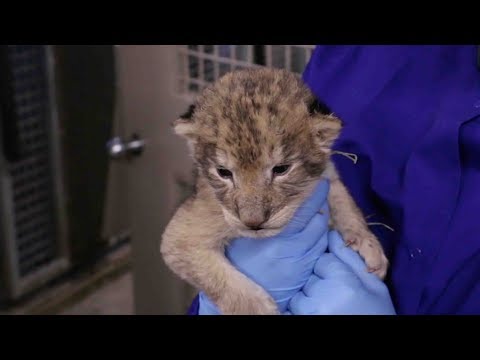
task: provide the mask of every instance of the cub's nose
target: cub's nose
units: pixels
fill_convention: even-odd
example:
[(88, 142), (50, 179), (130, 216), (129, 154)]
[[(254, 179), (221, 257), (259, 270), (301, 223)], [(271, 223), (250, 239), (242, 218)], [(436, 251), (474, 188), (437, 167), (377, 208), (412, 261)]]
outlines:
[(261, 230), (263, 225), (265, 221), (262, 219), (250, 219), (246, 221), (244, 221), (244, 224), (252, 230)]

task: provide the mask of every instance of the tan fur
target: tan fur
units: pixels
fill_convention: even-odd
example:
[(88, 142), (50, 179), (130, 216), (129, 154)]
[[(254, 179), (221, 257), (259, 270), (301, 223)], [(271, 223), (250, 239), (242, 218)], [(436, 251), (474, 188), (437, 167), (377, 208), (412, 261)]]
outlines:
[(365, 261), (368, 266), (368, 270), (376, 274), (382, 279), (385, 277), (388, 266), (388, 261), (378, 240), (370, 231), (362, 214), (339, 177), (334, 167), (333, 163), (330, 162), (324, 175), (330, 180), (330, 188), (328, 200), (330, 205), (331, 213), (331, 226), (341, 234), (346, 244), (356, 251), (358, 251)]
[[(195, 194), (178, 209), (168, 225), (162, 237), (161, 252), (166, 263), (179, 277), (206, 293), (224, 314), (277, 314), (275, 303), (265, 290), (234, 268), (224, 256), (224, 248), (231, 239), (241, 236), (261, 238), (278, 234), (290, 220), (300, 204), (310, 195), (315, 185), (322, 177), (330, 179), (329, 205), (333, 224), (349, 245), (362, 255), (371, 271), (384, 278), (388, 264), (379, 242), (369, 230), (363, 216), (339, 178), (330, 159), (330, 148), (341, 129), (341, 121), (333, 115), (310, 110), (314, 96), (296, 76), (283, 70), (257, 69), (229, 73), (205, 90), (199, 97), (194, 111), (173, 123), (176, 133), (188, 139), (198, 172)], [(274, 167), (289, 164), (288, 171), (275, 176)], [(233, 176), (222, 176), (218, 169), (228, 169)]]

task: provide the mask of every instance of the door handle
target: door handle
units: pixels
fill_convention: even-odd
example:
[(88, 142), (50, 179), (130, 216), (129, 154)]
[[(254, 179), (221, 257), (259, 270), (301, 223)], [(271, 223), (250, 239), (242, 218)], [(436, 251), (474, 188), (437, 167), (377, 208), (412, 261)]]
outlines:
[(145, 146), (145, 141), (136, 134), (133, 134), (129, 140), (125, 141), (120, 137), (115, 137), (107, 142), (107, 149), (109, 156), (113, 159), (130, 158), (139, 156), (143, 153)]

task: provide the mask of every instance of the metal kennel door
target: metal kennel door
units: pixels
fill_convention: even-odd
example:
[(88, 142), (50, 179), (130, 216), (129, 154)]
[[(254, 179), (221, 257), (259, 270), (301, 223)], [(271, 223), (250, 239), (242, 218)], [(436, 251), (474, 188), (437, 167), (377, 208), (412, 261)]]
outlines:
[(9, 45), (1, 47), (1, 111), (0, 194), (0, 223), (1, 273), (0, 286), (2, 300), (15, 300), (44, 283), (60, 272), (66, 269), (69, 265), (64, 236), (65, 232), (61, 198), (63, 193), (60, 178), (58, 127), (55, 109), (53, 66), (50, 46), (34, 45)]

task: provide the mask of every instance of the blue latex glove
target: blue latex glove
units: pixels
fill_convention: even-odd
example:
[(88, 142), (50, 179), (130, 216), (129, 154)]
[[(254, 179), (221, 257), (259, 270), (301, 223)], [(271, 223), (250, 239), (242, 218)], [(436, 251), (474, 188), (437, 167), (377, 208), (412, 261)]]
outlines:
[[(329, 214), (327, 198), (329, 189), (329, 184), (327, 180), (322, 180), (317, 186), (312, 194), (298, 209), (290, 222), (281, 233), (273, 237), (261, 239), (247, 238), (240, 238), (233, 240), (226, 250), (226, 256), (236, 268), (265, 289), (274, 299), (282, 313), (286, 310), (290, 299), (301, 290), (311, 276), (316, 262), (320, 255), (325, 252), (328, 241), (328, 222)], [(219, 311), (203, 292), (199, 293), (199, 315), (219, 315)]]
[(302, 315), (396, 315), (387, 286), (375, 275), (368, 272), (364, 262), (358, 253), (346, 246), (341, 237), (336, 231), (330, 231), (329, 236), (329, 253), (325, 253), (320, 256), (315, 266), (314, 273), (308, 281), (303, 290), (294, 296), (289, 305), (289, 311), (285, 314)]

